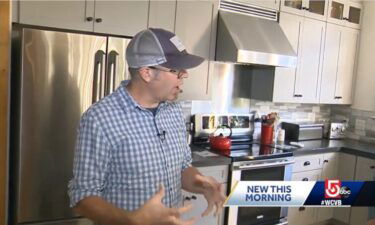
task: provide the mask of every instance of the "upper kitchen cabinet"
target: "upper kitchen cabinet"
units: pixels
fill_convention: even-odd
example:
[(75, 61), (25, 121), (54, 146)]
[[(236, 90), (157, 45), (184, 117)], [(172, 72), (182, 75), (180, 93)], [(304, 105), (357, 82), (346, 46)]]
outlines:
[(102, 0), (98, 1), (95, 1), (94, 30), (96, 32), (113, 34), (130, 36), (134, 36), (138, 32), (142, 30), (147, 28), (148, 18), (148, 9), (149, 1), (144, 0), (132, 1), (115, 1)]
[(271, 9), (278, 10), (280, 9), (280, 0), (233, 0), (236, 2), (248, 4), (252, 4), (253, 5)]
[[(30, 1), (27, 0), (23, 1), (18, 1), (19, 6), (19, 10), (18, 14), (20, 23), (25, 24), (41, 26), (61, 28), (77, 30), (88, 31), (93, 31), (93, 27), (94, 11), (95, 4), (93, 0), (81, 1)], [(12, 7), (17, 7), (15, 3)]]
[(147, 28), (149, 1), (111, 1), (103, 0), (99, 1), (89, 0), (83, 1), (79, 0), (77, 1), (19, 1), (19, 23), (26, 24), (58, 28), (86, 31), (91, 31), (103, 33), (131, 36), (143, 29)]
[(328, 22), (333, 23), (344, 26), (358, 29), (360, 28), (362, 5), (361, 3), (349, 0), (330, 0), (329, 3), (327, 19)]
[(218, 1), (207, 1), (203, 0), (197, 1), (189, 1), (177, 0), (175, 32), (185, 46), (188, 52), (198, 55), (207, 59), (202, 64), (195, 68), (188, 70), (189, 74), (188, 78), (184, 80), (184, 91), (179, 98), (182, 100), (208, 100), (211, 98), (210, 91), (210, 79), (213, 69), (213, 63), (208, 60), (214, 60), (216, 33), (216, 29), (218, 10)]
[(326, 25), (324, 22), (299, 16), (281, 12), (280, 15), (280, 25), (292, 46), (297, 53), (298, 61), (296, 69), (290, 68), (275, 67), (275, 77), (273, 99), (274, 102), (288, 102), (311, 103), (319, 103), (319, 87), (321, 75), (321, 70), (322, 66), (325, 29)]
[(175, 23), (176, 7), (176, 0), (163, 1), (159, 0), (150, 0), (149, 17), (148, 26), (152, 28), (161, 28), (174, 32)]
[(323, 70), (322, 74), (320, 98), (320, 103), (333, 104), (351, 104), (352, 98), (352, 90), (353, 76), (355, 72), (355, 66), (357, 49), (359, 34), (358, 30), (328, 23), (327, 25), (325, 45)]
[(301, 16), (305, 16), (311, 18), (321, 20), (326, 20), (326, 18), (328, 7), (328, 0), (281, 0), (281, 4), (280, 9), (282, 12), (286, 12), (296, 14)]

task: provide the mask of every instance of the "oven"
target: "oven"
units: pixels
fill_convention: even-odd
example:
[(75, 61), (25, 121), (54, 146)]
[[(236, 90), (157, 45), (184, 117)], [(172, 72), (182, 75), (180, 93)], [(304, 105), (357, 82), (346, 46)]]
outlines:
[[(294, 157), (286, 157), (284, 158), (277, 158), (258, 160), (241, 161), (233, 162), (231, 168), (231, 180), (230, 184), (231, 190), (237, 181), (290, 181), (292, 174), (292, 166), (294, 162)], [(287, 217), (288, 207), (240, 207), (232, 206), (228, 208), (227, 221), (227, 225), (282, 225), (287, 224)]]

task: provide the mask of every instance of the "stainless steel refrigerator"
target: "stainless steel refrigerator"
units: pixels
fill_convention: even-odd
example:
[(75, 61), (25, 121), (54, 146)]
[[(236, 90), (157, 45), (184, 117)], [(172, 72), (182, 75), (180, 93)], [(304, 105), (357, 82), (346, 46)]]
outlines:
[(72, 176), (72, 169), (77, 127), (81, 115), (89, 106), (117, 88), (121, 81), (128, 78), (127, 65), (125, 59), (125, 49), (130, 39), (97, 35), (50, 31), (19, 27), (15, 27), (12, 34), (12, 63), (11, 82), (10, 171), (9, 224), (20, 224), (24, 223), (37, 224), (86, 224), (88, 222), (77, 217), (69, 207), (69, 199), (67, 193), (67, 185)]

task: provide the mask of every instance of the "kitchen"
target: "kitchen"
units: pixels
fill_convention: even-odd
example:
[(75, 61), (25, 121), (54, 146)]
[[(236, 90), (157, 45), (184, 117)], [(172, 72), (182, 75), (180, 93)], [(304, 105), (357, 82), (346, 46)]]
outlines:
[[(278, 112), (281, 121), (296, 123), (312, 122), (325, 124), (323, 133), (328, 134), (330, 121), (347, 121), (344, 141), (334, 140), (300, 141), (304, 146), (294, 153), (295, 163), (291, 172), (291, 180), (321, 180), (338, 177), (343, 180), (373, 180), (371, 169), (374, 165), (374, 144), (375, 107), (373, 101), (373, 82), (370, 52), (373, 48), (372, 39), (374, 35), (372, 12), (375, 10), (374, 3), (344, 0), (302, 1), (266, 1), (248, 0), (228, 1), (220, 5), (220, 1), (165, 1), (152, 0), (148, 1), (53, 1), (49, 2), (13, 1), (8, 10), (14, 29), (18, 24), (64, 30), (125, 40), (132, 37), (138, 31), (148, 27), (161, 27), (175, 32), (191, 52), (207, 59), (202, 65), (190, 71), (190, 77), (184, 81), (184, 92), (180, 98), (188, 123), (191, 115), (251, 115), (249, 119), (255, 127), (249, 126), (247, 132), (256, 140), (260, 139), (261, 124), (252, 120), (272, 112)], [(225, 35), (247, 31), (229, 24), (233, 22), (230, 17), (219, 15), (219, 11), (225, 6), (243, 6), (240, 19), (257, 18), (259, 32), (264, 31), (267, 35), (255, 40), (270, 39), (272, 46), (268, 50), (285, 50), (278, 37), (270, 34), (278, 28), (266, 30), (264, 26), (278, 25), (296, 56), (295, 68), (284, 65), (275, 67), (275, 61), (267, 60), (261, 62), (247, 61), (252, 64), (270, 64), (265, 67), (242, 65), (246, 60), (260, 59), (256, 57), (237, 57), (232, 51), (245, 52), (249, 53), (251, 49), (241, 49), (236, 39)], [(367, 220), (367, 208), (336, 209), (335, 208), (289, 208), (287, 215), (288, 224), (365, 224)], [(232, 171), (229, 159), (199, 150), (193, 152), (194, 163), (203, 173), (215, 177), (227, 190)], [(205, 199), (190, 193), (184, 193), (184, 202), (191, 202), (196, 206), (191, 214), (197, 214), (204, 209)], [(227, 217), (206, 217), (198, 224), (226, 224)], [(6, 144), (2, 144), (2, 159), (6, 159)], [(198, 127), (194, 126), (193, 140), (199, 132)], [(256, 12), (256, 16), (242, 15), (249, 12)], [(2, 97), (2, 104), (7, 105), (7, 97)], [(127, 63), (120, 59), (123, 69)], [(244, 128), (239, 128), (235, 132), (241, 133)], [(8, 89), (5, 81), (3, 90)], [(248, 46), (255, 46), (251, 43), (244, 43)], [(302, 166), (308, 160), (310, 165)], [(25, 211), (26, 218), (32, 218)], [(232, 49), (219, 49), (224, 46)], [(88, 105), (82, 105), (81, 111)], [(121, 49), (116, 52), (121, 54)]]

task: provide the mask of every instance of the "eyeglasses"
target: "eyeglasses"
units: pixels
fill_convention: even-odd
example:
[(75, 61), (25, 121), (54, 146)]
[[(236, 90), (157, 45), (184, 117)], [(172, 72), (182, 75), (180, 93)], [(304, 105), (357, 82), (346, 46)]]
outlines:
[(178, 79), (181, 79), (182, 77), (186, 72), (186, 70), (184, 69), (177, 70), (165, 68), (157, 67), (153, 66), (149, 66), (148, 68), (157, 70), (166, 72), (170, 72), (176, 75)]

